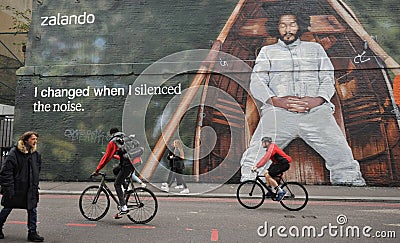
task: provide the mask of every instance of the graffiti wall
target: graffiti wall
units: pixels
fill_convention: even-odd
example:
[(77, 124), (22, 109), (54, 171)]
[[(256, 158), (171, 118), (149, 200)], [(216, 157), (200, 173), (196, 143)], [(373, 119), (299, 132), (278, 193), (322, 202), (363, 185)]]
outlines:
[[(99, 1), (37, 1), (34, 5), (25, 66), (17, 71), (19, 78), (16, 100), (15, 129), (17, 135), (27, 130), (37, 130), (40, 135), (40, 149), (43, 155), (43, 180), (85, 180), (96, 167), (109, 140), (109, 128), (118, 127), (128, 134), (135, 134), (145, 150), (139, 170), (146, 179), (156, 182), (164, 181), (169, 170), (165, 155), (174, 139), (180, 139), (184, 143), (185, 159), (185, 175), (189, 181), (220, 182), (237, 182), (247, 176), (248, 170), (266, 151), (258, 145), (261, 136), (269, 136), (294, 159), (286, 177), (309, 184), (339, 184), (357, 175), (369, 185), (398, 185), (400, 166), (398, 88), (399, 84), (398, 45), (392, 42), (382, 41), (387, 33), (375, 32), (374, 26), (365, 26), (366, 16), (358, 14), (356, 6), (371, 11), (374, 21), (394, 26), (390, 33), (400, 33), (395, 11), (388, 16), (380, 16), (373, 7), (379, 8), (371, 2), (348, 1), (348, 5), (341, 1), (228, 0), (222, 1)], [(297, 103), (282, 106), (274, 97)], [(295, 16), (291, 22), (283, 22), (282, 16)], [(104, 169), (110, 173), (115, 160)]]

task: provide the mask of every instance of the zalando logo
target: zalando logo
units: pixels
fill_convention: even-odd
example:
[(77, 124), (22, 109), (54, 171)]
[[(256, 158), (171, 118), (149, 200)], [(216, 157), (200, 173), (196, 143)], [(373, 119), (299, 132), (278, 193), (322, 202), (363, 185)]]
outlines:
[(84, 14), (78, 15), (62, 15), (61, 13), (57, 13), (57, 15), (51, 16), (47, 16), (41, 17), (41, 26), (46, 26), (67, 25), (76, 25), (93, 24), (95, 21), (95, 15), (93, 14), (87, 14), (87, 12), (82, 13)]

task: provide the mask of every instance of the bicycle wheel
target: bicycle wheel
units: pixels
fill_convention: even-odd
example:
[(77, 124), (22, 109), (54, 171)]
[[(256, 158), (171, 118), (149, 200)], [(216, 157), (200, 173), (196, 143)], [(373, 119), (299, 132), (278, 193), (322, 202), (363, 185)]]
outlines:
[(155, 216), (157, 212), (158, 208), (158, 203), (156, 197), (152, 191), (146, 188), (136, 188), (132, 191), (126, 195), (126, 204), (129, 211), (127, 215), (128, 218), (135, 223), (144, 224), (150, 222)]
[(106, 215), (109, 209), (110, 205), (110, 201), (108, 193), (102, 188), (99, 191), (99, 186), (90, 186), (84, 190), (80, 196), (79, 201), (79, 206), (81, 214), (87, 219), (92, 221), (96, 221), (101, 219)]
[(249, 209), (253, 209), (257, 208), (262, 205), (265, 199), (265, 193), (263, 188), (257, 181), (253, 180), (249, 180), (242, 182), (238, 187), (236, 196), (240, 204), (244, 207)]
[(293, 211), (298, 211), (304, 208), (306, 205), (308, 201), (308, 193), (305, 187), (299, 183), (297, 182), (286, 182), (280, 187), (287, 192), (283, 199), (280, 202), (282, 206), (288, 210)]

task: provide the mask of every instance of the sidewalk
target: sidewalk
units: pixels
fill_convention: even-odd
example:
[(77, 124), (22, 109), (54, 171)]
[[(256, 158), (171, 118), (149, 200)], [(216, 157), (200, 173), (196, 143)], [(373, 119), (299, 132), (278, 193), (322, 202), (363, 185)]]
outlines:
[[(306, 185), (310, 200), (317, 201), (354, 201), (383, 202), (400, 203), (400, 187), (357, 187), (337, 186), (315, 185)], [(160, 190), (161, 183), (149, 184), (148, 182), (147, 187), (153, 191), (157, 197), (192, 197), (215, 198), (236, 198), (236, 190), (239, 184), (223, 184), (223, 185), (207, 183), (188, 183), (188, 187), (190, 190), (190, 194), (180, 194), (178, 189), (174, 189), (174, 184), (170, 189), (169, 194)], [(91, 185), (98, 185), (100, 182), (62, 182), (40, 181), (40, 194), (80, 195), (85, 188)], [(114, 191), (113, 182), (109, 182), (108, 185), (110, 189)]]

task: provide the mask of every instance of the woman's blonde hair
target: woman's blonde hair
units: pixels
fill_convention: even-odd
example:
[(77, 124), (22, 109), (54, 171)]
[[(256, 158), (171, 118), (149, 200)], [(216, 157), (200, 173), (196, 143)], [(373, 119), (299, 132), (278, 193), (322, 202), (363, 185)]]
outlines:
[(179, 157), (183, 159), (184, 159), (184, 152), (182, 142), (178, 139), (177, 139), (173, 141), (174, 148), (175, 146), (179, 151)]

